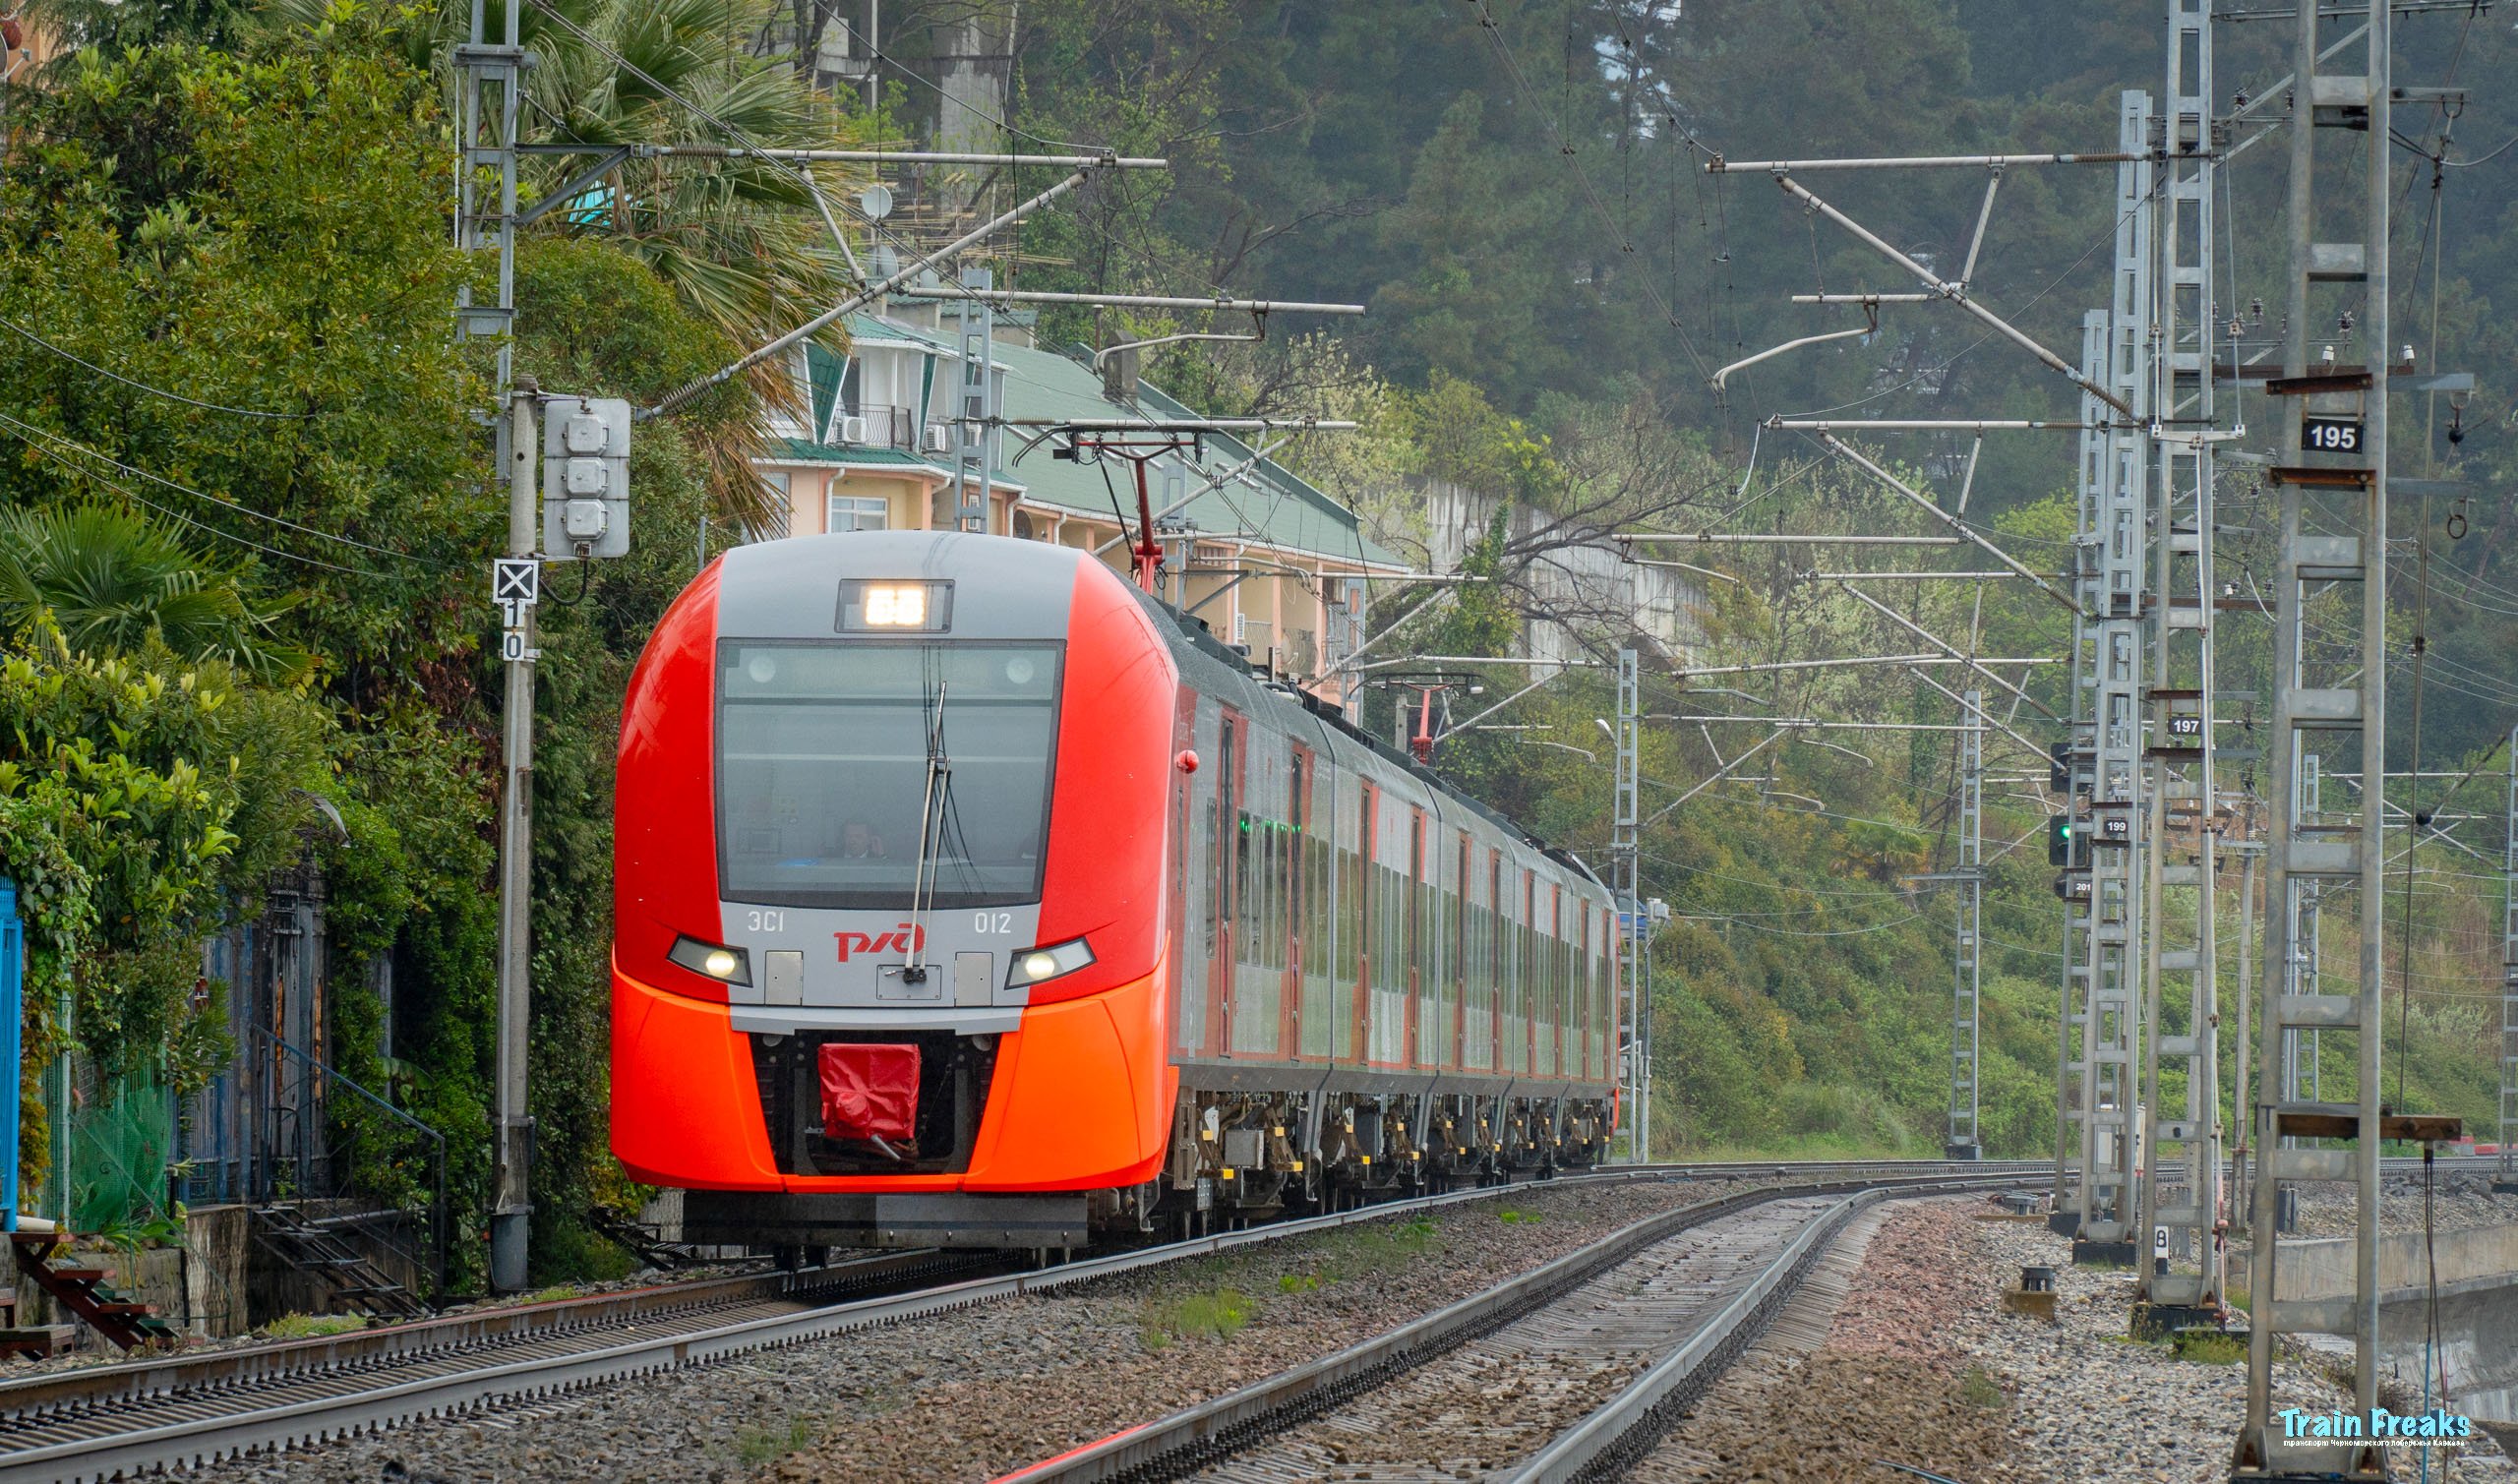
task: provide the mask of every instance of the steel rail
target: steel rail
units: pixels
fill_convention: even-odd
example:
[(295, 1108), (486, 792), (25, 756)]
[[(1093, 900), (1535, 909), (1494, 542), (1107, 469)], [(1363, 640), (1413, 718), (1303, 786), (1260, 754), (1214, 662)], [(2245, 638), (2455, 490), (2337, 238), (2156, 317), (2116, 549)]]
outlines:
[(66, 1412), (134, 1404), (174, 1393), (280, 1381), (299, 1374), (368, 1368), (470, 1348), (521, 1342), (610, 1326), (688, 1316), (697, 1311), (784, 1301), (819, 1308), (850, 1288), (979, 1266), (975, 1261), (940, 1256), (938, 1249), (914, 1249), (850, 1260), (809, 1269), (701, 1278), (539, 1303), (487, 1308), (326, 1336), (191, 1354), (176, 1353), (0, 1380), (0, 1459), (12, 1428)]
[[(1088, 1484), (1101, 1480), (1180, 1477), (1380, 1384), (1393, 1374), (1423, 1363), (1556, 1301), (1593, 1277), (1687, 1230), (1772, 1201), (1854, 1189), (1931, 1194), (1999, 1185), (2012, 1176), (1978, 1165), (1973, 1175), (1905, 1177), (1888, 1182), (1857, 1176), (1848, 1182), (1765, 1187), (1643, 1218), (1593, 1243), (1389, 1332), (1174, 1414), (1000, 1476), (993, 1484)], [(1850, 1206), (1841, 1202), (1807, 1224), (1782, 1261), (1796, 1262), (1809, 1253), (1807, 1236)]]
[[(64, 1408), (69, 1425), (98, 1427), (96, 1434), (0, 1454), (0, 1484), (82, 1484), (320, 1443), (386, 1429), (419, 1418), (445, 1416), (809, 1341), (1295, 1235), (1529, 1190), (1527, 1182), (1408, 1199), (1076, 1261), (1037, 1272), (962, 1280), (908, 1292), (632, 1338), (566, 1353), (500, 1359), (532, 1341), (507, 1346), (462, 1369), (393, 1381), (374, 1361), (273, 1374), (261, 1351), (232, 1352), (238, 1365), (267, 1364), (222, 1386), (182, 1383), (178, 1375), (214, 1357), (112, 1366), (132, 1388), (116, 1416), (76, 1406)], [(1968, 1172), (1995, 1182), (2044, 1173), (2052, 1161), (1872, 1160), (1804, 1164), (1739, 1160), (1646, 1166), (1560, 1176), (1540, 1184), (1582, 1185), (1736, 1178), (1789, 1171), (1869, 1183), (1885, 1168), (1911, 1180)], [(257, 1406), (248, 1392), (285, 1388), (297, 1394)]]
[[(1704, 1323), (1692, 1336), (1639, 1376), (1620, 1393), (1505, 1476), (1506, 1484), (1575, 1484), (1585, 1480), (1619, 1477), (1649, 1453), (1672, 1423), (1697, 1403), (1730, 1362), (1747, 1349), (1792, 1297), (1809, 1271), (1862, 1209), (1904, 1193), (1889, 1187), (1856, 1194), (1810, 1221), (1761, 1274)], [(2489, 1163), (2488, 1157), (2460, 1157), (2439, 1163)], [(2419, 1159), (2396, 1157), (2385, 1162), (2395, 1165), (2419, 1165)]]
[[(1286, 1237), (1530, 1190), (1532, 1181), (1408, 1199), (1073, 1262), (1044, 1271), (984, 1278), (635, 1339), (568, 1354), (496, 1359), (456, 1372), (372, 1386), (383, 1361), (324, 1363), (318, 1352), (356, 1336), (201, 1357), (148, 1360), (64, 1374), (62, 1380), (111, 1372), (129, 1389), (124, 1418), (88, 1417), (101, 1426), (130, 1421), (133, 1408), (165, 1415), (163, 1423), (0, 1454), (0, 1484), (82, 1484), (384, 1430), (419, 1418), (451, 1415), (835, 1336)], [(1803, 1175), (1813, 1183), (1769, 1192), (1768, 1199), (1861, 1187), (1976, 1188), (2050, 1174), (2051, 1160), (1974, 1161), (1879, 1159), (1819, 1162), (1737, 1160), (1652, 1165), (1563, 1175), (1543, 1184), (1562, 1186)], [(220, 1402), (251, 1400), (239, 1393), (295, 1383), (319, 1395), (217, 1413)], [(191, 1381), (197, 1365), (237, 1367), (225, 1388)], [(2448, 1169), (2489, 1170), (2491, 1157), (2448, 1157), (2437, 1161)], [(290, 1376), (273, 1370), (275, 1352), (299, 1355), (308, 1367)], [(27, 1395), (56, 1381), (47, 1375), (0, 1389)], [(2419, 1158), (2385, 1160), (2395, 1173), (2420, 1167)], [(409, 1326), (372, 1333), (390, 1336)]]
[(1762, 1272), (1679, 1344), (1608, 1402), (1566, 1431), (1507, 1476), (1508, 1484), (1565, 1484), (1621, 1471), (1643, 1455), (1682, 1411), (1693, 1405), (1792, 1297), (1815, 1261), (1842, 1232), (1857, 1212), (1894, 1195), (1894, 1191), (1875, 1190), (1848, 1197), (1808, 1222)]

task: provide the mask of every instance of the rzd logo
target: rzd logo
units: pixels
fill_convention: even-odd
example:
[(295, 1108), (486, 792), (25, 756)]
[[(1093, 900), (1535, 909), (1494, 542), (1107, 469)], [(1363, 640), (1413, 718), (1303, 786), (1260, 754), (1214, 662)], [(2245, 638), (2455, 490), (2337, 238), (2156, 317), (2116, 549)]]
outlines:
[(834, 934), (838, 962), (845, 964), (851, 961), (852, 954), (893, 952), (905, 955), (924, 946), (924, 929), (902, 921), (892, 931), (876, 934), (854, 931), (839, 931)]

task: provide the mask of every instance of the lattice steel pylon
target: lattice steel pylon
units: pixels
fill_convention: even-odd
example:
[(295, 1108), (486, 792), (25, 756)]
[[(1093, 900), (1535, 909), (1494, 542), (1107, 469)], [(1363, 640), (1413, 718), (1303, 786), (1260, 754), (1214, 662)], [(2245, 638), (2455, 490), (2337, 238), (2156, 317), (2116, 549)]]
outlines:
[[(2090, 710), (2099, 641), (2096, 615), (2104, 608), (2099, 509), (2109, 468), (2104, 404), (2084, 392), (2078, 453), (2077, 525), (2072, 571), (2073, 614), (2068, 733), (2062, 768), (2067, 815), (2076, 815), (2092, 788), (2093, 721)], [(2054, 1194), (2056, 1212), (2080, 1211), (2077, 1191), (2087, 1166), (2082, 1163), (2084, 1111), (2090, 1085), (2082, 1055), (2094, 964), (2094, 899), (2086, 876), (2068, 850), (2065, 869), (2057, 884), (2064, 911), (2057, 1102), (2057, 1146)], [(2081, 367), (2089, 382), (2105, 381), (2109, 348), (2108, 313), (2095, 309), (2084, 314)]]
[[(459, 74), (459, 169), (455, 240), (466, 251), (493, 251), (498, 255), (494, 305), (473, 304), (470, 284), (457, 285), (456, 328), (464, 338), (497, 338), (497, 408), (504, 413), (511, 371), (515, 228), (517, 209), (517, 146), (522, 75), (532, 60), (520, 42), (520, 4), (504, 7), (502, 41), (488, 40), (484, 0), (473, 0), (467, 41), (453, 47), (453, 59)], [(483, 208), (480, 175), (486, 170), (498, 173), (496, 209)], [(507, 468), (503, 449), (498, 468)]]
[(2096, 553), (2091, 652), (2081, 680), (2089, 689), (2093, 757), (2090, 812), (2074, 832), (2086, 839), (2091, 868), (2089, 954), (2080, 1059), (2081, 1177), (2077, 1206), (2075, 1257), (2123, 1262), (2135, 1233), (2139, 1130), (2136, 1080), (2145, 961), (2142, 949), (2143, 758), (2149, 449), (2146, 424), (2152, 413), (2152, 164), (2147, 155), (2152, 116), (2148, 94), (2128, 90), (2120, 104), (2120, 150), (2133, 157), (2118, 164), (2115, 272), (2106, 328), (2106, 386), (2135, 415), (2132, 421), (2085, 394), (2084, 421), (2107, 426), (2094, 447), (2097, 467), (2084, 469), (2083, 528)]
[[(2273, 1086), (2277, 1048), (2287, 1031), (2334, 1031), (2356, 1041), (2353, 1101), (2302, 1105), (2260, 1100), (2252, 1111), (2265, 1167), (2254, 1185), (2248, 1405), (2233, 1456), (2233, 1478), (2257, 1480), (2313, 1473), (2373, 1481), (2385, 1477), (2384, 1452), (2372, 1441), (2311, 1449), (2284, 1441), (2270, 1414), (2276, 1335), (2308, 1331), (2354, 1338), (2356, 1409), (2365, 1418), (2377, 1403), (2385, 771), (2388, 298), (2391, 0), (2368, 0), (2365, 7), (2337, 7), (2337, 21), (2367, 20), (2356, 66), (2320, 71), (2322, 4), (2298, 6), (2290, 111), (2286, 377), (2266, 388), (2283, 399), (2283, 458), (2270, 472), (2280, 498), (2272, 716), (2277, 798), (2296, 801), (2297, 734), (2311, 729), (2358, 753), (2365, 781), (2355, 824), (2304, 828), (2293, 807), (2274, 811), (2267, 855), (2272, 900), (2294, 901), (2294, 883), (2324, 880), (2356, 910), (2358, 961), (2346, 994), (2281, 994), (2295, 919), (2286, 911), (2267, 914), (2258, 1087)], [(2283, 1183), (2303, 1180), (2349, 1181), (2356, 1197), (2352, 1297), (2320, 1300), (2284, 1299), (2275, 1215)], [(2309, 588), (2357, 583), (2362, 602), (2357, 630), (2348, 642), (2308, 643), (2301, 620)], [(2311, 377), (2309, 324), (2338, 324), (2357, 308), (2368, 367)], [(2325, 202), (2316, 190), (2321, 142), (2358, 160), (2359, 179)], [(2351, 1129), (2350, 1148), (2281, 1147), (2282, 1134)], [(2357, 226), (2348, 240), (2316, 240), (2318, 226)]]
[[(956, 327), (959, 355), (951, 412), (954, 522), (961, 531), (985, 533), (988, 529), (991, 491), (996, 402), (992, 361), (993, 318), (991, 305), (984, 295), (967, 294), (960, 297)], [(992, 288), (992, 271), (985, 267), (965, 267), (959, 274), (964, 287), (983, 289)]]
[[(2167, 0), (2168, 42), (2153, 195), (2152, 417), (2154, 583), (2145, 880), (2143, 1092), (2142, 1227), (2151, 1236), (2150, 1258), (2137, 1266), (2134, 1329), (2152, 1334), (2217, 1318), (2224, 1276), (2215, 906), (2222, 808), (2215, 782), (2214, 444), (2228, 435), (2217, 424), (2212, 371), (2216, 331), (2213, 250), (2220, 141), (2214, 128), (2211, 20), (2202, 0)], [(2177, 1107), (2162, 1077), (2163, 1062), (2178, 1064)]]
[(2499, 1149), (2495, 1186), (2518, 1189), (2518, 728), (2513, 728), (2509, 741), (2510, 754), (2504, 845), (2504, 929), (2500, 1075), (2497, 1136)]
[(1961, 750), (1960, 814), (1956, 869), (1950, 874), (1959, 888), (1954, 950), (1954, 977), (1950, 1095), (1945, 1155), (1955, 1160), (1981, 1158), (1979, 1069), (1980, 936), (1983, 895), (1982, 839), (1983, 743), (1985, 723), (1980, 690), (1965, 690), (1963, 729), (1958, 734)]

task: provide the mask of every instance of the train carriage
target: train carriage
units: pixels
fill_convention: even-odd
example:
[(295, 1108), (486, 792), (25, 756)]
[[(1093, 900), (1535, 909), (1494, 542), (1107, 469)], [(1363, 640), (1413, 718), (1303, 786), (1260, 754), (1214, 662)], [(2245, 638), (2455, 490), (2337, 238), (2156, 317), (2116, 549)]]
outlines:
[(736, 548), (710, 566), (661, 621), (629, 687), (619, 763), (612, 1068), (614, 1151), (635, 1178), (684, 1190), (687, 1239), (759, 1244), (1074, 1247), (1100, 1229), (1166, 1230), (1592, 1162), (1611, 1132), (1612, 901), (1591, 873), (1348, 726), (1335, 710), (1252, 671), (1241, 657), (1081, 552), (959, 532), (811, 536)]

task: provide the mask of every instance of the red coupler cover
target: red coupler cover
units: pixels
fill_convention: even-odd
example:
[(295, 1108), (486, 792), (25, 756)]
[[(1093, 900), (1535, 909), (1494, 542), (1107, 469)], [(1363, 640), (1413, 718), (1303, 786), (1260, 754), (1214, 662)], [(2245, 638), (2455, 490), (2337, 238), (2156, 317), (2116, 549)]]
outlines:
[(920, 1050), (916, 1044), (827, 1043), (818, 1048), (824, 1137), (834, 1139), (883, 1138), (902, 1141), (913, 1137), (920, 1080)]

